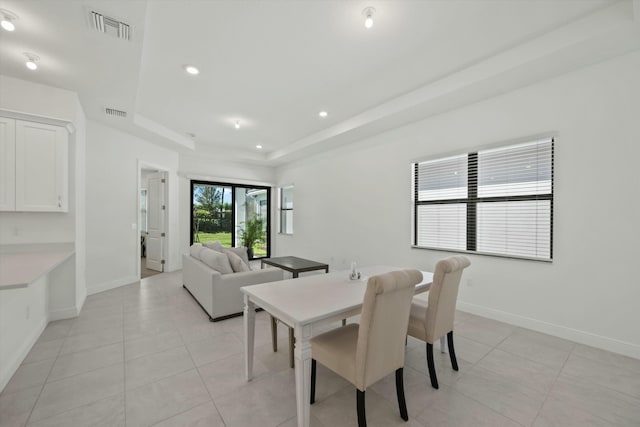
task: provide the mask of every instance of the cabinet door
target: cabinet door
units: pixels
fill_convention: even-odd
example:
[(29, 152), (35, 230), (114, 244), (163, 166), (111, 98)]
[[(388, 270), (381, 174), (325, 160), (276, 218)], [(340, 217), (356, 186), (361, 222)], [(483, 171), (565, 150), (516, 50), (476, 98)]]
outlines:
[(32, 122), (16, 120), (16, 211), (31, 211), (64, 212), (68, 211), (68, 137), (66, 129), (62, 127)]
[(0, 211), (11, 211), (15, 210), (15, 120), (3, 117), (0, 117)]

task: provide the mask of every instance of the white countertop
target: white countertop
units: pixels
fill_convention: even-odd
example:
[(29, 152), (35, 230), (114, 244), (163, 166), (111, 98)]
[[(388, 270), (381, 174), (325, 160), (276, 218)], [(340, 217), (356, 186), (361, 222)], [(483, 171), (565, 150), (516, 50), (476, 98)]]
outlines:
[(65, 245), (53, 245), (50, 247), (38, 247), (31, 250), (16, 247), (15, 251), (9, 246), (13, 245), (2, 246), (0, 253), (0, 290), (12, 288), (25, 287), (32, 283), (40, 277), (46, 274), (68, 259), (74, 254), (74, 250)]

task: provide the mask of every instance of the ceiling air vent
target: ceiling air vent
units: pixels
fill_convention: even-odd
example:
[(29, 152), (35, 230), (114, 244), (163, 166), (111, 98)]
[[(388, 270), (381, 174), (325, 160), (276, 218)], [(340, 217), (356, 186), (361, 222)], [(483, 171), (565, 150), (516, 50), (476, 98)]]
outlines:
[(108, 108), (105, 108), (105, 112), (107, 116), (115, 117), (126, 118), (127, 114), (125, 111), (115, 109), (106, 107)]
[(130, 40), (130, 26), (127, 24), (116, 19), (103, 15), (99, 12), (91, 11), (91, 23), (94, 29), (100, 32), (104, 33), (126, 40)]

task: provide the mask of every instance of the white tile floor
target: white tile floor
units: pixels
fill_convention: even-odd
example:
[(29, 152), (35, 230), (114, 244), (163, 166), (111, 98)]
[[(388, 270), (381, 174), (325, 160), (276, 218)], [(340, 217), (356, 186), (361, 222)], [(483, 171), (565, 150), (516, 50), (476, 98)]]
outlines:
[[(257, 314), (255, 379), (248, 384), (243, 378), (243, 318), (212, 323), (181, 285), (181, 272), (154, 276), (128, 286), (88, 297), (80, 317), (51, 323), (0, 396), (0, 426), (167, 426), (286, 427), (296, 426), (294, 374), (288, 366), (287, 331), (280, 325), (279, 353), (271, 351), (268, 315)], [(455, 336), (460, 372), (452, 371), (447, 355), (435, 351), (440, 390), (430, 388), (423, 343), (409, 338), (405, 372), (405, 387), (410, 420), (405, 424), (398, 415), (393, 377), (385, 378), (367, 391), (367, 414), (370, 427), (408, 426), (413, 427), (438, 426), (640, 426), (640, 361), (546, 335), (460, 312), (457, 316)], [(316, 403), (312, 407), (312, 427), (356, 426), (355, 388), (319, 365)]]

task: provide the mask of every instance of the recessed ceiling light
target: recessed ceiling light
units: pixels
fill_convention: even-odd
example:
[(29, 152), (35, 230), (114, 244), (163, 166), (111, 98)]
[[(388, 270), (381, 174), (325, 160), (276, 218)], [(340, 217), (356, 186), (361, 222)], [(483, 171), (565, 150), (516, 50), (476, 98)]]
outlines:
[(11, 32), (15, 30), (15, 26), (11, 20), (10, 18), (4, 17), (0, 23), (1, 27), (7, 31)]
[(237, 119), (234, 124), (235, 129), (240, 129), (240, 123)]
[(17, 16), (11, 12), (7, 10), (3, 9), (0, 9), (0, 15), (2, 15), (2, 17), (0, 21), (0, 26), (5, 30), (11, 32), (15, 30), (15, 26), (14, 21), (17, 20)]
[(190, 65), (185, 65), (184, 68), (186, 72), (192, 75), (196, 75), (199, 74), (199, 70), (194, 66)]
[(365, 23), (364, 21), (365, 28), (370, 29), (373, 25), (373, 16), (376, 10), (372, 7), (368, 7), (364, 9), (362, 13), (365, 17)]
[(328, 115), (329, 114), (325, 111), (320, 111), (319, 114), (320, 117), (323, 118), (327, 117)]
[(24, 55), (26, 56), (27, 60), (25, 64), (28, 69), (33, 71), (37, 70), (38, 66), (36, 62), (40, 59), (37, 55), (30, 53), (25, 52)]
[(262, 145), (256, 145), (256, 149), (262, 149), (263, 148)]

